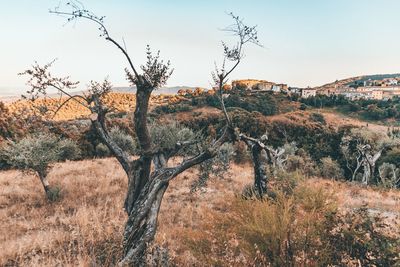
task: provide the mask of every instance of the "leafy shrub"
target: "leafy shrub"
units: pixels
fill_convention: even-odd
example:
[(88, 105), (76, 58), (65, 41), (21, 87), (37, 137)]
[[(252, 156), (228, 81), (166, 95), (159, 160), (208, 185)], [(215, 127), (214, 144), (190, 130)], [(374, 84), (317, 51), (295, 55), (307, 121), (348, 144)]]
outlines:
[(237, 94), (231, 94), (225, 101), (226, 107), (238, 107), (250, 112), (259, 112), (264, 115), (273, 115), (278, 113), (278, 103), (274, 96), (270, 94), (260, 94), (256, 96), (245, 96), (241, 94), (235, 93)]
[(97, 156), (101, 158), (108, 157), (111, 155), (110, 152), (110, 151), (107, 146), (102, 143), (99, 143), (96, 147), (95, 149), (96, 153)]
[(319, 113), (311, 113), (310, 115), (310, 119), (315, 122), (320, 123), (324, 125), (326, 125), (326, 123), (325, 119), (323, 115)]
[(117, 127), (113, 127), (110, 131), (110, 136), (113, 140), (121, 149), (130, 154), (135, 154), (137, 150), (137, 144), (132, 136), (128, 134), (124, 131)]
[[(153, 145), (157, 146), (158, 148), (166, 151), (174, 149), (178, 143), (186, 141), (194, 141), (200, 138), (199, 134), (195, 133), (190, 129), (181, 124), (180, 124), (175, 121), (170, 121), (161, 123), (153, 122), (150, 126), (150, 134), (152, 138)], [(188, 155), (195, 152), (193, 150), (193, 146), (186, 146), (179, 151), (178, 155)]]
[(170, 104), (158, 106), (155, 108), (154, 108), (153, 112), (159, 114), (167, 114), (181, 112), (188, 111), (192, 109), (192, 108), (189, 104), (183, 103), (180, 103), (176, 104)]
[(289, 155), (286, 162), (285, 167), (285, 168), (288, 172), (292, 172), (299, 171), (305, 175), (310, 177), (314, 176), (318, 176), (320, 173), (320, 171), (316, 163), (306, 154), (301, 154), (297, 155)]
[(400, 188), (400, 168), (397, 168), (396, 165), (388, 163), (383, 163), (378, 169), (380, 179), (379, 184), (379, 185), (384, 187), (387, 188)]
[(322, 176), (326, 178), (334, 179), (336, 180), (344, 178), (344, 173), (340, 166), (336, 161), (332, 160), (333, 159), (329, 157), (325, 157), (321, 159), (320, 170)]
[(44, 134), (38, 134), (26, 137), (17, 142), (11, 141), (4, 149), (3, 154), (7, 157), (7, 162), (17, 169), (24, 170), (33, 170), (39, 172), (45, 171), (52, 163), (63, 161), (67, 159), (76, 159), (79, 155), (79, 150), (76, 144), (70, 140), (61, 140), (53, 134), (42, 133)]
[[(131, 155), (135, 154), (137, 150), (137, 144), (133, 137), (118, 127), (115, 126), (110, 130), (109, 134), (112, 139), (122, 150)], [(100, 143), (96, 145), (95, 150), (97, 156), (100, 157), (107, 157), (111, 156), (111, 152), (105, 144), (101, 143)]]

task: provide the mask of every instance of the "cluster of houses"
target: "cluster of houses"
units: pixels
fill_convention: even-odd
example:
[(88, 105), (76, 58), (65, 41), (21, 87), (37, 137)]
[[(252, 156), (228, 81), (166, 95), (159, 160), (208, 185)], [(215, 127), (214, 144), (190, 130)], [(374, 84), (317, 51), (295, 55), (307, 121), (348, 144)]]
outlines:
[(352, 100), (363, 99), (386, 100), (390, 99), (397, 96), (400, 97), (400, 83), (397, 85), (397, 80), (393, 79), (388, 79), (388, 82), (376, 81), (365, 81), (362, 86), (349, 86), (347, 85), (335, 87), (329, 87), (325, 88), (315, 89), (315, 94), (331, 96), (332, 95), (342, 95)]
[[(244, 80), (238, 80), (232, 81), (231, 85), (225, 85), (223, 90), (228, 91), (232, 89), (237, 89), (248, 90), (254, 92), (267, 92), (269, 91), (278, 93), (281, 92), (289, 94), (298, 94), (300, 97), (305, 98), (314, 97), (318, 95), (332, 96), (333, 95), (342, 95), (351, 100), (364, 99), (387, 100), (396, 96), (400, 97), (400, 77), (390, 78), (379, 80), (368, 79), (345, 84), (341, 83), (335, 83), (321, 87), (311, 88), (310, 87), (306, 88), (290, 87), (286, 84), (279, 84), (263, 80), (250, 79)], [(178, 95), (185, 95), (189, 94), (194, 95), (200, 95), (205, 92), (211, 95), (215, 93), (216, 88), (207, 91), (202, 88), (196, 88), (195, 90), (189, 89), (178, 91)]]
[(387, 78), (379, 80), (375, 80), (369, 79), (346, 84), (344, 85), (335, 83), (331, 85), (317, 88), (307, 88), (289, 87), (285, 84), (277, 84), (272, 82), (261, 80), (238, 80), (232, 82), (232, 88), (240, 88), (255, 91), (261, 91), (284, 92), (290, 94), (297, 94), (304, 98), (314, 97), (318, 95), (324, 95), (328, 96), (337, 95), (342, 95), (352, 100), (363, 99), (385, 100), (390, 99), (396, 96), (400, 97), (400, 77), (394, 78)]

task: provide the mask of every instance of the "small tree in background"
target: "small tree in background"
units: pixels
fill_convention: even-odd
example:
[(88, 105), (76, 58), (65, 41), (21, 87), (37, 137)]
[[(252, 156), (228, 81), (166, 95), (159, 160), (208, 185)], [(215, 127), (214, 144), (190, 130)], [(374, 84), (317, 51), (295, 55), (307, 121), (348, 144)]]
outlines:
[(400, 168), (397, 168), (396, 165), (388, 163), (383, 163), (378, 169), (380, 181), (379, 184), (387, 188), (400, 188)]
[(376, 163), (381, 156), (384, 150), (398, 145), (400, 140), (396, 138), (396, 139), (389, 138), (385, 133), (382, 133), (371, 131), (365, 128), (352, 128), (347, 134), (342, 137), (341, 148), (346, 161), (347, 168), (352, 172), (352, 181), (354, 181), (362, 166), (363, 171), (362, 176), (362, 182), (367, 185), (375, 177)]
[(45, 133), (41, 134), (33, 135), (24, 138), (17, 142), (11, 141), (2, 149), (2, 153), (8, 164), (17, 169), (24, 171), (32, 171), (37, 174), (43, 186), (45, 192), (48, 199), (53, 200), (57, 197), (57, 192), (52, 189), (47, 179), (47, 176), (53, 163), (63, 161), (67, 159), (76, 159), (79, 155), (79, 149), (76, 143), (68, 139), (60, 139), (54, 135)]

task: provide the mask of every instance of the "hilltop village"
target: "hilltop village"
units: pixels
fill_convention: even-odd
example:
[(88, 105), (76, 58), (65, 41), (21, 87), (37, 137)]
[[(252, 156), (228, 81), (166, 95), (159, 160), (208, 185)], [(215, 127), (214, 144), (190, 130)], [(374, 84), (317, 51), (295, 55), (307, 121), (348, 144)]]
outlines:
[[(231, 85), (226, 85), (224, 89), (228, 91), (232, 89), (240, 89), (255, 92), (281, 92), (289, 94), (297, 94), (304, 98), (314, 97), (318, 95), (332, 96), (335, 95), (342, 95), (351, 100), (365, 99), (384, 100), (391, 99), (396, 96), (400, 96), (400, 74), (399, 77), (378, 79), (367, 79), (363, 76), (351, 78), (324, 85), (319, 87), (306, 87), (308, 88), (291, 87), (283, 83), (276, 83), (264, 80), (249, 79), (232, 81)], [(207, 89), (198, 88), (194, 89), (182, 89), (178, 91), (178, 95), (192, 94), (197, 95), (203, 93)], [(208, 94), (214, 94), (216, 89), (208, 90)]]

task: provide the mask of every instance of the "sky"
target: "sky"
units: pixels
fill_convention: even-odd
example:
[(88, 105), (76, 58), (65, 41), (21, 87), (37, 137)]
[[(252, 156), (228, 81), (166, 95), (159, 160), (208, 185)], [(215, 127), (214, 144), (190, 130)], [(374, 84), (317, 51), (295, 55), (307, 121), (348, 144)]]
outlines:
[[(391, 0), (222, 0), (82, 0), (86, 8), (97, 14), (106, 16), (105, 23), (112, 37), (124, 44), (137, 67), (145, 62), (145, 48), (148, 43), (154, 51), (161, 50), (161, 56), (171, 61), (174, 71), (167, 86), (196, 86), (209, 87), (214, 63), (220, 63), (222, 59), (221, 40), (231, 43), (235, 40), (221, 29), (232, 23), (227, 13), (232, 12), (242, 17), (247, 25), (257, 25), (259, 37), (264, 47), (248, 46), (245, 51), (246, 55), (238, 69), (232, 74), (231, 79), (262, 79), (301, 87), (321, 85), (338, 79), (365, 74), (400, 73), (400, 20), (398, 16), (400, 1)], [(0, 0), (0, 93), (19, 92), (25, 88), (26, 77), (17, 75), (36, 61), (42, 65), (58, 58), (53, 67), (54, 74), (61, 76), (70, 76), (72, 80), (80, 82), (83, 88), (92, 80), (102, 80), (107, 76), (114, 86), (128, 86), (124, 72), (127, 62), (119, 50), (100, 37), (96, 25), (84, 20), (66, 24), (66, 18), (50, 14), (48, 10), (59, 5), (61, 0)]]

